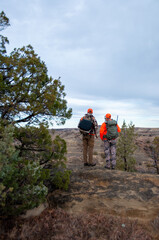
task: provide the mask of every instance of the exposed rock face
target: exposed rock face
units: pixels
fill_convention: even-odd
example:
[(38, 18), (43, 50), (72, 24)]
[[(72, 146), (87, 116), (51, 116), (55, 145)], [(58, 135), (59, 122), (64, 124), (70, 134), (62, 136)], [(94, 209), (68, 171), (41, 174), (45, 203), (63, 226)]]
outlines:
[(58, 134), (66, 140), (68, 148), (67, 158), (68, 160), (68, 168), (72, 169), (71, 181), (69, 190), (65, 192), (58, 190), (49, 195), (49, 202), (51, 206), (59, 206), (71, 213), (77, 214), (85, 212), (88, 213), (100, 212), (108, 214), (126, 217), (133, 218), (143, 221), (152, 221), (159, 217), (159, 178), (153, 165), (151, 149), (152, 142), (155, 136), (159, 136), (159, 129), (148, 129), (136, 128), (135, 130), (138, 135), (136, 142), (137, 145), (137, 149), (135, 153), (135, 157), (137, 161), (137, 165), (138, 173), (131, 173), (114, 170), (108, 170), (104, 169), (105, 161), (103, 157), (103, 143), (99, 138), (95, 140), (94, 159), (98, 164), (94, 167), (84, 167), (82, 161), (82, 138), (78, 130), (79, 129), (65, 129), (56, 131), (55, 134)]
[(88, 213), (100, 212), (113, 215), (121, 216), (125, 217), (136, 218), (143, 221), (152, 220), (159, 216), (159, 177), (158, 175), (135, 173), (129, 173), (121, 171), (113, 170), (107, 170), (103, 168), (99, 167), (83, 167), (77, 171), (73, 171), (69, 190), (65, 192), (58, 190), (49, 196), (49, 201), (52, 206), (59, 206), (65, 209), (70, 213), (78, 214), (83, 212)]
[[(138, 172), (155, 173), (156, 173), (156, 169), (154, 167), (154, 161), (152, 158), (153, 152), (152, 154), (151, 148), (154, 137), (159, 136), (159, 128), (135, 128), (135, 131), (137, 134), (136, 142), (137, 148), (134, 155), (135, 158), (137, 163), (136, 167), (138, 171)], [(80, 134), (78, 129), (74, 129), (63, 129), (55, 130), (54, 134), (51, 135), (54, 139), (55, 135), (59, 135), (60, 137), (64, 138), (67, 143), (67, 164), (68, 168), (73, 169), (75, 170), (80, 168), (83, 164), (82, 159), (82, 135)], [(105, 164), (104, 149), (103, 143), (100, 138), (99, 136), (95, 141), (94, 152), (94, 159), (97, 163), (98, 166), (104, 166)], [(98, 131), (98, 137), (99, 135), (99, 129)]]
[[(49, 194), (48, 199), (49, 208), (44, 211), (40, 216), (27, 219), (17, 220), (13, 229), (11, 222), (0, 224), (1, 239), (82, 239), (97, 239), (101, 240), (106, 239), (122, 239), (126, 240), (130, 239), (159, 240), (159, 175), (157, 175), (153, 163), (151, 148), (152, 142), (155, 136), (159, 136), (159, 129), (148, 129), (136, 128), (135, 131), (139, 134), (136, 140), (137, 148), (135, 155), (138, 173), (131, 173), (115, 170), (108, 170), (104, 168), (105, 163), (103, 147), (102, 141), (98, 138), (95, 142), (94, 155), (94, 159), (98, 164), (94, 167), (84, 167), (82, 160), (82, 137), (77, 129), (66, 129), (56, 130), (52, 136), (53, 139), (57, 134), (66, 140), (68, 149), (67, 158), (67, 167), (72, 170), (69, 189), (67, 191), (57, 190)], [(29, 216), (37, 215), (46, 207), (42, 205), (32, 211), (28, 211)], [(54, 207), (58, 207), (55, 211)]]

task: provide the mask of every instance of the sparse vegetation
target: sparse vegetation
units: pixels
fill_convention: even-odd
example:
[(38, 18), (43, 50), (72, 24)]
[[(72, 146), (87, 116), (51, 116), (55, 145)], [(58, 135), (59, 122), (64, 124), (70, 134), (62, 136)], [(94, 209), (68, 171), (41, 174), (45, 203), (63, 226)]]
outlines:
[(154, 164), (150, 163), (147, 163), (147, 167), (149, 168), (154, 167)]
[(135, 139), (136, 135), (134, 131), (134, 126), (131, 122), (127, 127), (125, 120), (123, 123), (117, 144), (117, 168), (121, 170), (130, 171), (135, 171), (135, 167), (136, 161), (134, 157), (133, 156), (134, 151), (136, 150)]
[[(4, 225), (1, 225), (1, 239), (10, 239), (14, 240), (19, 239), (24, 240), (26, 239), (35, 240), (71, 240), (69, 239), (78, 240), (129, 240), (154, 240), (151, 233), (147, 230), (145, 226), (141, 225), (136, 221), (131, 220), (124, 218), (109, 216), (101, 214), (91, 214), (93, 215), (84, 214), (77, 217), (70, 215), (62, 210), (60, 209), (52, 209), (50, 210), (45, 210), (41, 215), (41, 216), (26, 220), (17, 220), (14, 224), (11, 229), (9, 228), (11, 224), (6, 222)], [(5, 232), (5, 228), (10, 230)]]
[(154, 162), (154, 165), (156, 169), (158, 174), (159, 174), (159, 168), (158, 164), (159, 160), (159, 137), (155, 137), (153, 141), (153, 146), (152, 150)]

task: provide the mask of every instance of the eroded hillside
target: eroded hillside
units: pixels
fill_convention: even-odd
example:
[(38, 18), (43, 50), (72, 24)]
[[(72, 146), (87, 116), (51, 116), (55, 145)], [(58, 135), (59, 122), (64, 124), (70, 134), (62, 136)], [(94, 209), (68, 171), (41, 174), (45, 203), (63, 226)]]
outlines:
[[(103, 151), (103, 144), (100, 138), (96, 139), (94, 151), (94, 159), (98, 164), (94, 167), (84, 167), (82, 160), (82, 137), (77, 129), (67, 129), (55, 130), (54, 133), (50, 130), (53, 139), (58, 134), (67, 141), (67, 167), (72, 170), (69, 188), (67, 191), (61, 190), (55, 190), (48, 195), (48, 207), (40, 215), (26, 219), (17, 219), (16, 222), (3, 222), (0, 229), (1, 239), (33, 239), (41, 240), (45, 239), (64, 240), (74, 239), (81, 240), (115, 240), (119, 239), (126, 240), (159, 240), (159, 175), (157, 175), (153, 163), (151, 148), (152, 142), (155, 136), (159, 136), (159, 129), (137, 128), (135, 130), (138, 135), (136, 141), (137, 149), (135, 153), (137, 172), (132, 173), (116, 170), (108, 170), (104, 168), (105, 162)], [(33, 212), (38, 210), (33, 208)]]
[(103, 144), (100, 138), (96, 139), (94, 151), (94, 159), (98, 164), (94, 167), (84, 167), (82, 160), (82, 137), (77, 129), (66, 129), (58, 130), (54, 133), (53, 138), (57, 133), (66, 140), (68, 148), (67, 158), (68, 160), (67, 167), (72, 170), (70, 186), (67, 192), (57, 190), (48, 196), (50, 207), (58, 207), (62, 208), (69, 213), (75, 215), (80, 216), (86, 213), (91, 214), (95, 213), (98, 214), (102, 213), (102, 214), (135, 220), (136, 220), (145, 225), (154, 235), (159, 236), (158, 230), (159, 226), (159, 175), (157, 175), (152, 156), (151, 148), (152, 142), (155, 136), (159, 136), (159, 129), (141, 128), (136, 128), (135, 131), (137, 135), (136, 141), (137, 149), (134, 155), (137, 163), (136, 166), (137, 172), (133, 173), (130, 173), (117, 170), (113, 171), (104, 169), (105, 161), (103, 151)]
[[(135, 132), (137, 133), (136, 143), (137, 149), (134, 155), (137, 163), (136, 166), (138, 172), (154, 173), (157, 171), (154, 167), (154, 161), (152, 157), (152, 152), (151, 150), (152, 142), (155, 136), (159, 136), (159, 129), (157, 128), (135, 128)], [(54, 133), (51, 133), (53, 138), (57, 135), (58, 135), (66, 140), (67, 144), (67, 164), (68, 168), (73, 169), (78, 169), (83, 166), (82, 157), (82, 135), (80, 134), (78, 129), (77, 128), (75, 129), (59, 129), (54, 131)], [(99, 135), (99, 129), (98, 132), (98, 137), (95, 141), (94, 154), (94, 159), (97, 163), (97, 166), (104, 166), (105, 164), (104, 153), (104, 148), (103, 143), (100, 138)]]
[(151, 145), (155, 136), (159, 136), (159, 129), (143, 128), (136, 128), (135, 131), (137, 135), (136, 141), (137, 149), (134, 155), (137, 163), (136, 165), (137, 173), (129, 173), (117, 170), (113, 171), (107, 170), (104, 167), (105, 163), (103, 147), (103, 143), (98, 136), (95, 142), (94, 153), (94, 160), (98, 164), (94, 167), (84, 167), (82, 160), (82, 137), (78, 130), (79, 129), (63, 129), (55, 131), (53, 138), (57, 133), (66, 140), (68, 149), (67, 158), (68, 159), (67, 166), (72, 172), (70, 187), (69, 192), (65, 193), (61, 197), (61, 201), (57, 192), (57, 196), (54, 192), (51, 202), (65, 203), (61, 205), (71, 213), (80, 212), (92, 212), (97, 211), (105, 212), (108, 214), (112, 214), (145, 219), (152, 219), (159, 215), (159, 209), (158, 205), (159, 197), (159, 177), (156, 173), (156, 169), (154, 167), (154, 162), (152, 158)]

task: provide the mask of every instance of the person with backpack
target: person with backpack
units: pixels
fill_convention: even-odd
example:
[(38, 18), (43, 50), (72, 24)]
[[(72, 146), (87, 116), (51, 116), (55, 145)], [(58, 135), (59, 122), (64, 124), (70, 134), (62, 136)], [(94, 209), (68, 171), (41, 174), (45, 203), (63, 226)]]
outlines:
[(111, 119), (111, 114), (109, 113), (108, 112), (105, 116), (105, 122), (101, 125), (100, 132), (100, 137), (103, 142), (104, 140), (104, 149), (106, 160), (106, 164), (105, 168), (108, 169), (115, 169), (116, 165), (116, 138), (118, 137), (118, 133), (122, 131), (121, 130), (119, 126), (115, 120)]
[[(79, 129), (81, 134), (84, 136), (82, 136), (83, 144), (83, 156), (84, 166), (95, 166), (96, 164), (97, 163), (93, 163), (93, 157), (94, 139), (95, 134), (97, 139), (97, 134), (98, 124), (94, 116), (93, 115), (93, 109), (89, 108), (87, 111), (87, 114), (81, 118), (79, 123), (78, 126)], [(88, 153), (88, 158), (87, 156)]]

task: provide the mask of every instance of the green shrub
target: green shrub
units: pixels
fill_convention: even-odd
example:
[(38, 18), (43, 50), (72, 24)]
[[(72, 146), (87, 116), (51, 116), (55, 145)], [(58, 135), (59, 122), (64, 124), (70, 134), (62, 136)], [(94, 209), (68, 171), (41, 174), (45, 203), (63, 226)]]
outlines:
[(19, 151), (19, 155), (24, 158), (29, 160), (30, 161), (34, 160), (40, 162), (40, 164), (43, 164), (49, 162), (52, 158), (52, 140), (46, 125), (46, 127), (44, 124), (40, 124), (39, 127), (32, 126), (20, 127), (15, 128), (14, 134), (14, 138), (17, 139), (16, 149), (20, 150)]
[(57, 169), (57, 171), (54, 171), (54, 175), (51, 178), (51, 180), (53, 184), (56, 188), (67, 190), (70, 182), (70, 177), (71, 171), (69, 170), (63, 169), (61, 170)]
[(48, 191), (47, 187), (43, 183), (43, 181), (48, 178), (49, 175), (48, 170), (44, 169), (40, 166), (38, 162), (34, 161), (29, 161), (19, 156), (19, 152), (15, 148), (13, 141), (13, 130), (14, 130), (12, 126), (7, 126), (9, 127), (1, 128), (0, 145), (0, 214), (7, 216), (14, 215), (18, 215), (23, 213), (27, 210), (36, 207), (41, 203), (45, 201)]
[(127, 126), (124, 120), (123, 123), (119, 137), (117, 143), (117, 169), (123, 170), (131, 172), (135, 171), (135, 167), (136, 161), (133, 155), (136, 149), (136, 145), (135, 140), (136, 136), (134, 126), (131, 121), (127, 128)]
[(65, 155), (67, 152), (67, 148), (66, 141), (58, 136), (56, 136), (56, 137), (53, 141), (53, 149), (52, 172), (51, 177), (50, 179), (53, 185), (57, 188), (67, 190), (70, 182), (70, 177), (71, 171), (66, 169), (66, 163), (67, 159), (66, 159)]
[(33, 158), (35, 162), (40, 162), (41, 165), (50, 172), (50, 177), (47, 183), (49, 182), (49, 185), (56, 186), (56, 188), (67, 189), (68, 187), (69, 181), (70, 171), (66, 170), (66, 159), (65, 155), (67, 151), (67, 146), (65, 140), (61, 138), (57, 135), (53, 141), (52, 142), (51, 136), (47, 128), (48, 127), (41, 124), (40, 124), (39, 128), (31, 126), (16, 128), (15, 134), (15, 138), (18, 140), (18, 144), (16, 144), (16, 148), (19, 150), (20, 156), (24, 157), (31, 162)]

